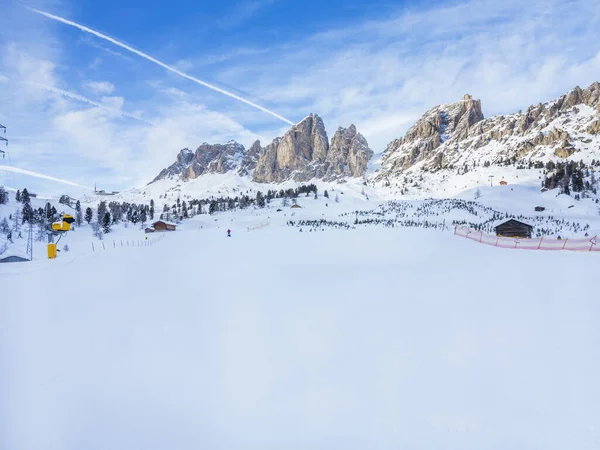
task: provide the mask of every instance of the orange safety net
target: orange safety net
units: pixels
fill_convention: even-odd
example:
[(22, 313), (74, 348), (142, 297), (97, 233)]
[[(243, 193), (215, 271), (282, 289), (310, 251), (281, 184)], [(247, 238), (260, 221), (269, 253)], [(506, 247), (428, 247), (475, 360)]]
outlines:
[(555, 239), (546, 237), (529, 239), (505, 237), (488, 234), (456, 225), (454, 234), (481, 243), (503, 248), (513, 248), (533, 250), (552, 250), (583, 251), (600, 251), (600, 246), (597, 245), (597, 237), (575, 238)]

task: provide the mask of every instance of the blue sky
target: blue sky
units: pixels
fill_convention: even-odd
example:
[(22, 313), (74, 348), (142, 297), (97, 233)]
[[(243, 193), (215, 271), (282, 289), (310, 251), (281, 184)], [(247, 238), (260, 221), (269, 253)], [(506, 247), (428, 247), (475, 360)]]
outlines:
[[(146, 53), (180, 71), (223, 89), (296, 122), (312, 112), (322, 115), (330, 137), (338, 127), (356, 124), (376, 153), (384, 150), (388, 142), (401, 136), (425, 110), (437, 104), (458, 100), (465, 92), (481, 99), (485, 115), (508, 113), (560, 95), (576, 85), (585, 86), (600, 78), (600, 12), (594, 0), (472, 1), (401, 2), (252, 0), (248, 1), (153, 1), (31, 0), (32, 7), (94, 29)], [(8, 127), (10, 162), (20, 173), (10, 173), (2, 169), (9, 161), (0, 159), (0, 185), (31, 188), (49, 194), (82, 191), (80, 187), (32, 175), (39, 174), (85, 186), (98, 185), (106, 189), (124, 189), (145, 184), (174, 159), (180, 148), (235, 139), (247, 146), (259, 137), (264, 145), (287, 129), (288, 124), (251, 106), (197, 84), (97, 36), (33, 12), (14, 0), (3, 0), (0, 39), (0, 122)]]

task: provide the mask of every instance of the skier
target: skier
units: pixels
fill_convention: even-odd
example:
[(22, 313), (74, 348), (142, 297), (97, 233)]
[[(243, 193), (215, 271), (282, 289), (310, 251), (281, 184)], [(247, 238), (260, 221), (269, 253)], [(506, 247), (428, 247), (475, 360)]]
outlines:
[(228, 237), (231, 237), (231, 230), (229, 229), (228, 228), (227, 233)]

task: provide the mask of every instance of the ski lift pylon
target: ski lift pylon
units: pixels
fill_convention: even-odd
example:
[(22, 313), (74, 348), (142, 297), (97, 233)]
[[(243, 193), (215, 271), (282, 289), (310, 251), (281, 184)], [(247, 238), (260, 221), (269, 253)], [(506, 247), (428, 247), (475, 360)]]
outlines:
[[(0, 136), (0, 141), (5, 141), (6, 145), (7, 147), (8, 145), (8, 139), (7, 139), (4, 137)], [(6, 134), (6, 127), (1, 124), (0, 125), (0, 129), (3, 130), (4, 134), (5, 136)], [(0, 149), (0, 154), (1, 152), (3, 159), (5, 156), (5, 151), (1, 150)]]

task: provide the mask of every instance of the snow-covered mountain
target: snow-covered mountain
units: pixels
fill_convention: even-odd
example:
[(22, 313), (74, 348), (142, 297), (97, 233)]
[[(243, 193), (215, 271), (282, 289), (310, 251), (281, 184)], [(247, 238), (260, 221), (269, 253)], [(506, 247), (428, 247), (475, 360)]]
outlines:
[(226, 173), (235, 170), (240, 169), (245, 155), (245, 149), (242, 145), (234, 141), (231, 141), (224, 145), (203, 143), (193, 152), (186, 148), (181, 150), (177, 156), (176, 162), (167, 168), (162, 170), (156, 178), (151, 183), (164, 179), (180, 179), (185, 181), (194, 179), (204, 174), (217, 173)]
[(151, 183), (166, 179), (188, 181), (206, 174), (221, 174), (232, 172), (258, 183), (279, 183), (291, 180), (305, 182), (314, 179), (321, 179), (329, 181), (360, 177), (366, 174), (368, 163), (373, 154), (365, 138), (359, 133), (354, 125), (347, 128), (338, 128), (330, 143), (322, 120), (317, 114), (311, 114), (289, 130), (281, 137), (277, 138), (263, 148), (258, 140), (247, 150), (239, 143), (232, 141), (224, 145), (203, 143), (194, 153), (187, 148), (180, 151), (174, 164), (163, 170)]
[(501, 115), (484, 118), (480, 101), (466, 94), (462, 100), (454, 103), (439, 105), (426, 112), (415, 125), (411, 127), (403, 138), (395, 140), (389, 144), (383, 155), (380, 169), (374, 180), (394, 183), (419, 173), (429, 173), (441, 171), (460, 174), (483, 167), (496, 166), (529, 166), (529, 162), (540, 162), (574, 160), (582, 160), (588, 164), (594, 159), (600, 158), (600, 83), (595, 82), (586, 89), (575, 88), (557, 100), (529, 107), (526, 111), (505, 116)]
[(467, 94), (457, 102), (435, 106), (424, 114), (407, 132), (404, 137), (392, 141), (383, 152), (375, 157), (366, 140), (353, 125), (346, 128), (339, 127), (330, 141), (323, 121), (317, 114), (311, 114), (265, 147), (258, 140), (247, 150), (239, 143), (232, 141), (226, 144), (203, 144), (194, 152), (187, 149), (181, 150), (174, 164), (163, 170), (152, 182), (162, 181), (161, 189), (168, 190), (201, 177), (211, 178), (216, 174), (226, 175), (238, 187), (246, 184), (323, 182), (328, 183), (355, 181), (366, 182), (387, 198), (400, 196), (421, 197), (433, 196), (440, 197), (451, 196), (489, 182), (490, 176), (516, 184), (542, 179), (551, 173), (538, 170), (548, 162), (583, 161), (587, 164), (600, 159), (600, 83), (596, 82), (585, 89), (576, 87), (556, 100), (531, 106), (524, 112), (485, 118), (480, 101)]

